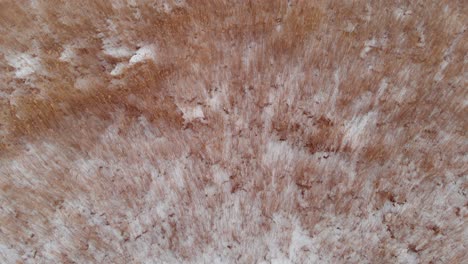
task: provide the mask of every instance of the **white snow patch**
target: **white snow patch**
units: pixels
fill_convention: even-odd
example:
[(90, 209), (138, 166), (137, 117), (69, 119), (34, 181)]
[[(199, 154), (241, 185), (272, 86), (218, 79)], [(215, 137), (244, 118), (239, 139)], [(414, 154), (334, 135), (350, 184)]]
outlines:
[(221, 95), (218, 93), (214, 95), (207, 100), (207, 103), (212, 109), (217, 110), (220, 108), (221, 104)]
[(438, 82), (442, 80), (444, 77), (443, 72), (449, 64), (449, 61), (444, 59), (441, 63), (439, 69), (439, 71), (435, 74), (434, 79), (434, 80)]
[(118, 63), (115, 67), (111, 72), (110, 74), (113, 76), (117, 76), (123, 73), (124, 70), (126, 69), (127, 65), (126, 63)]
[(347, 20), (346, 25), (344, 29), (344, 31), (350, 33), (354, 32), (354, 31), (356, 27), (357, 26), (349, 21), (348, 22)]
[(256, 46), (257, 46), (255, 42), (252, 42), (248, 44), (241, 59), (244, 66), (248, 68), (249, 68), (251, 63), (254, 59), (255, 58), (254, 54), (256, 54)]
[(375, 98), (375, 103), (378, 103), (378, 100), (382, 97), (386, 90), (388, 86), (388, 82), (387, 78), (383, 78), (381, 82)]
[(10, 65), (16, 69), (15, 74), (16, 78), (24, 78), (39, 70), (41, 66), (39, 59), (34, 57), (29, 54), (25, 53), (21, 53), (21, 54), (12, 55), (8, 55), (7, 54), (6, 59), (9, 64)]
[(75, 53), (72, 46), (66, 45), (59, 58), (60, 61), (69, 62), (75, 57)]
[(202, 119), (204, 118), (204, 114), (201, 106), (199, 105), (195, 106), (197, 107), (193, 107), (181, 108), (181, 109), (183, 113), (183, 118), (188, 122), (189, 122), (196, 119)]
[(366, 129), (371, 123), (375, 123), (377, 117), (377, 113), (373, 112), (370, 112), (364, 116), (354, 117), (351, 121), (347, 123), (345, 127), (346, 129), (346, 133), (343, 140), (345, 144), (349, 142), (352, 147), (356, 147), (360, 145), (363, 145), (367, 142), (364, 140), (366, 133)]
[(108, 46), (104, 46), (104, 53), (107, 55), (117, 58), (129, 57), (130, 56), (133, 54), (133, 51), (126, 47), (120, 47)]
[(296, 151), (287, 143), (286, 142), (270, 141), (269, 143), (268, 141), (266, 148), (265, 153), (263, 156), (263, 163), (267, 166), (274, 164), (278, 164), (277, 163), (282, 161), (288, 164), (292, 161), (295, 155)]
[(88, 90), (94, 86), (98, 85), (102, 82), (101, 81), (98, 77), (88, 75), (88, 76), (81, 77), (77, 78), (74, 84), (74, 88), (78, 89), (79, 90)]
[(104, 54), (116, 58), (124, 58), (132, 56), (134, 53), (134, 51), (128, 47), (119, 45), (119, 40), (115, 38), (104, 38), (103, 41), (103, 46)]
[(174, 164), (172, 172), (170, 175), (171, 175), (171, 181), (172, 181), (180, 188), (184, 187), (185, 183), (184, 170), (184, 165), (180, 162), (178, 162)]
[(365, 41), (365, 46), (361, 52), (360, 55), (361, 58), (364, 58), (370, 50), (371, 51), (377, 44), (377, 43), (376, 39), (372, 39), (368, 41)]
[[(304, 248), (311, 250), (313, 249), (313, 241), (309, 235), (306, 232), (300, 225), (299, 221), (295, 220), (297, 221), (294, 221), (294, 228), (292, 233), (291, 242), (289, 248), (289, 259), (296, 263), (300, 261), (299, 257), (301, 254), (301, 250)], [(314, 260), (318, 260), (318, 256), (314, 256)], [(310, 255), (309, 258), (311, 257)]]
[(155, 45), (148, 45), (142, 47), (131, 57), (130, 62), (129, 60), (130, 65), (147, 60), (151, 60), (156, 61), (156, 50), (154, 46)]
[(229, 176), (227, 172), (222, 168), (218, 165), (214, 165), (212, 168), (213, 178), (213, 180), (216, 184), (221, 185), (225, 182), (229, 180)]
[(0, 244), (0, 252), (1, 252), (0, 256), (5, 260), (7, 260), (7, 259), (12, 262), (17, 261), (19, 262), (20, 258), (19, 254), (18, 256), (18, 252), (13, 246), (9, 246), (9, 247), (5, 244), (1, 243), (3, 244)]

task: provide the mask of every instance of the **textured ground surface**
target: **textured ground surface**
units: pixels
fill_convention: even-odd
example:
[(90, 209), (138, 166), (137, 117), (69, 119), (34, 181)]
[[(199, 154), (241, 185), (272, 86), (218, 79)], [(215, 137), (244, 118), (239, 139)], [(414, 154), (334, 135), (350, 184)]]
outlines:
[(468, 172), (467, 21), (466, 1), (382, 1), (122, 1), (0, 0), (0, 263), (434, 263), (467, 263)]

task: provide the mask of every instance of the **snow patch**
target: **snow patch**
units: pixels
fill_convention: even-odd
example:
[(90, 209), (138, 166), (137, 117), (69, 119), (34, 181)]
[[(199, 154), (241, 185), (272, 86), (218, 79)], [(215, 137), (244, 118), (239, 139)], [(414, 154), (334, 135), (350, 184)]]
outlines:
[(124, 70), (126, 69), (127, 65), (126, 63), (118, 63), (115, 67), (111, 72), (110, 74), (113, 76), (117, 76), (123, 73)]
[[(294, 228), (292, 232), (291, 242), (289, 248), (289, 258), (295, 263), (301, 262), (299, 258), (301, 254), (301, 251), (304, 247), (308, 250), (312, 250), (314, 245), (313, 241), (309, 235), (307, 233), (301, 226), (299, 222), (300, 221), (295, 220), (294, 223)], [(313, 254), (310, 254), (309, 257), (310, 258), (312, 257), (316, 262), (319, 258)]]
[(370, 124), (374, 123), (377, 117), (377, 113), (373, 112), (369, 112), (369, 113), (363, 116), (355, 117), (349, 122), (346, 125), (346, 133), (344, 139), (345, 144), (348, 143), (353, 147), (358, 147), (358, 145), (364, 145), (366, 142), (364, 135), (368, 134), (367, 128)]
[(273, 141), (269, 141), (266, 146), (265, 155), (264, 153), (263, 159), (263, 163), (267, 166), (271, 165), (276, 164), (279, 162), (284, 162), (288, 165), (294, 159), (296, 152), (288, 143), (284, 142)]
[(10, 66), (14, 67), (16, 70), (14, 75), (18, 78), (24, 78), (39, 70), (41, 66), (39, 59), (34, 57), (29, 54), (25, 53), (20, 53), (22, 54), (12, 55), (8, 55), (7, 54), (6, 59)]
[(71, 60), (75, 57), (75, 53), (72, 46), (66, 45), (59, 58), (60, 61), (67, 62), (71, 62)]
[(214, 165), (212, 168), (213, 178), (213, 180), (216, 184), (221, 185), (225, 182), (229, 180), (229, 176), (227, 172), (222, 168), (218, 165)]
[(77, 78), (74, 84), (74, 88), (78, 89), (79, 90), (88, 90), (93, 87), (98, 86), (101, 84), (101, 80), (97, 77), (88, 75), (88, 76), (81, 77)]
[(376, 47), (377, 43), (376, 39), (372, 39), (368, 41), (365, 41), (365, 46), (361, 52), (360, 55), (361, 58), (364, 58), (367, 54), (369, 52), (373, 49), (372, 48)]
[(196, 119), (202, 119), (204, 118), (204, 114), (201, 106), (199, 105), (195, 107), (191, 107), (183, 108), (181, 109), (183, 113), (183, 118), (188, 122), (189, 122)]
[(103, 41), (103, 46), (104, 54), (116, 58), (124, 58), (132, 56), (134, 52), (133, 50), (125, 46), (121, 46), (118, 44), (119, 40), (115, 38), (104, 38)]
[(156, 61), (156, 50), (154, 46), (155, 45), (148, 45), (142, 47), (131, 57), (130, 62), (129, 60), (130, 65), (147, 60), (151, 60)]

